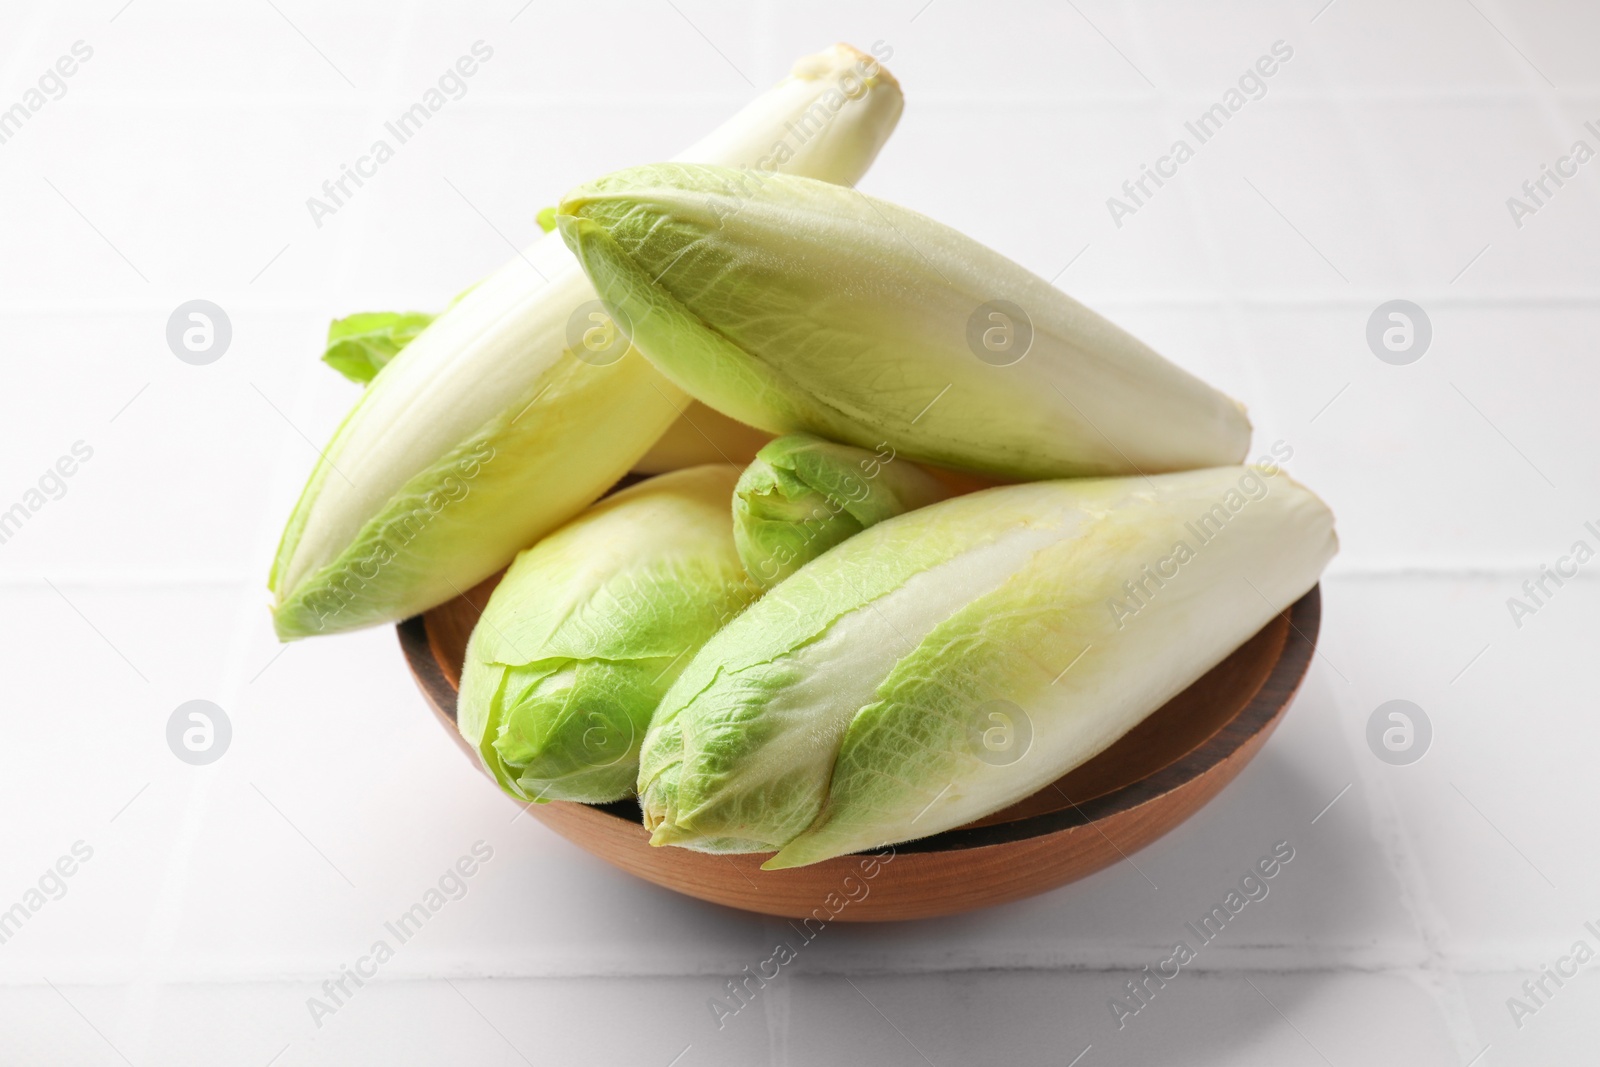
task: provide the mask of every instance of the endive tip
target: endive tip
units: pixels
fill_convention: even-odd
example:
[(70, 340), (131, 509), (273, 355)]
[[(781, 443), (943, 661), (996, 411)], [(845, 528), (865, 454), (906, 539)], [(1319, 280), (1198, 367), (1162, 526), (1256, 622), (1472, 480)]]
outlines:
[(307, 614), (296, 605), (286, 602), (274, 602), (271, 606), (274, 634), (281, 645), (320, 634), (321, 630), (309, 624)]
[(577, 228), (580, 221), (577, 211), (583, 201), (579, 195), (581, 187), (566, 195), (554, 210), (553, 223), (558, 234), (570, 248), (577, 237)]
[(661, 822), (651, 833), (649, 844), (653, 847), (657, 847), (680, 844), (693, 841), (698, 839), (698, 835), (682, 828), (673, 823)]
[[(826, 837), (820, 838), (804, 833), (781, 848), (763, 863), (759, 869), (766, 871), (786, 870), (810, 865), (848, 853), (830, 849)], [(883, 842), (871, 848), (882, 848), (890, 842)], [(870, 851), (858, 846), (850, 851)]]
[(1336, 517), (1333, 510), (1321, 496), (1298, 479), (1294, 477), (1285, 469), (1279, 466), (1274, 476), (1284, 478), (1290, 486), (1302, 493), (1328, 514), (1329, 520), (1329, 535), (1337, 552), (1339, 541), (1336, 525)]
[(862, 72), (863, 81), (869, 87), (880, 85), (900, 91), (899, 83), (878, 58), (846, 42), (838, 42), (825, 50), (799, 58), (790, 70), (791, 77), (806, 80), (819, 80), (838, 76), (841, 69), (859, 68)]
[(556, 210), (555, 220), (557, 233), (572, 254), (583, 264), (587, 253), (592, 252), (595, 242), (610, 239), (603, 226), (581, 214), (582, 209), (592, 198), (589, 194), (590, 186), (583, 186), (571, 191)]
[(637, 782), (635, 792), (641, 811), (642, 824), (645, 829), (653, 832), (667, 822), (668, 816), (664, 808), (654, 796), (655, 778), (648, 783), (641, 781)]

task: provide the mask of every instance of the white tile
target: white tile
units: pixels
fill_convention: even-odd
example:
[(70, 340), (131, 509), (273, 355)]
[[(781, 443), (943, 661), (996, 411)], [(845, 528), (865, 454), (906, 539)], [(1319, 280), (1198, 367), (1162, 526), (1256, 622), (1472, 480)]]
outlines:
[[(1510, 619), (1505, 599), (1519, 593), (1519, 575), (1471, 581), (1409, 580), (1331, 582), (1324, 652), (1351, 680), (1335, 689), (1341, 731), (1359, 767), (1358, 787), (1374, 793), (1380, 819), (1392, 820), (1392, 829), (1379, 828), (1415, 858), (1409, 889), (1439, 921), (1435, 938), (1439, 950), (1462, 967), (1529, 965), (1568, 944), (1591, 914), (1600, 868), (1587, 850), (1572, 847), (1571, 812), (1588, 811), (1597, 801), (1587, 759), (1597, 731), (1582, 709), (1594, 683), (1587, 646), (1600, 587), (1589, 581), (1572, 582), (1518, 630)], [(1418, 704), (1432, 723), (1433, 741), (1424, 758), (1408, 766), (1387, 766), (1368, 754), (1365, 737), (1368, 719), (1381, 704), (1398, 698)]]
[[(1468, 7), (1435, 0), (1406, 5), (1401, 9), (1373, 0), (1340, 1), (1298, 33), (1305, 38), (1319, 77), (1331, 86), (1434, 90), (1441, 87), (1468, 90), (1544, 90), (1549, 88), (1541, 73), (1562, 90), (1593, 89), (1595, 71), (1572, 49), (1572, 39), (1583, 35), (1593, 24), (1594, 12), (1585, 5), (1561, 2), (1524, 5), (1484, 2)], [(1323, 0), (1299, 6), (1309, 17), (1323, 6)]]
[[(1573, 942), (1584, 940), (1591, 951), (1600, 950), (1600, 938), (1579, 927), (1568, 944), (1531, 964), (1528, 970), (1464, 975), (1461, 983), (1475, 1030), (1492, 1049), (1483, 1062), (1500, 1067), (1533, 1067), (1547, 1063), (1581, 1062), (1593, 1042), (1593, 1020), (1600, 1009), (1600, 985), (1582, 969), (1576, 978), (1544, 977), (1540, 969), (1560, 963), (1570, 974), (1575, 962), (1561, 958), (1571, 952)], [(1544, 982), (1543, 988), (1524, 989), (1524, 983)]]
[(57, 28), (90, 40), (97, 52), (85, 68), (85, 88), (98, 97), (136, 96), (177, 97), (203, 93), (239, 96), (278, 96), (311, 95), (350, 100), (381, 85), (391, 52), (405, 43), (413, 20), (404, 6), (385, 19), (374, 19), (359, 7), (329, 8), (296, 0), (285, 0), (246, 11), (228, 12), (190, 0), (146, 5), (142, 1), (119, 12), (121, 3), (107, 5), (115, 20), (85, 18)]
[(1375, 358), (1364, 337), (1371, 306), (1318, 309), (1264, 308), (1245, 314), (1251, 343), (1266, 391), (1269, 420), (1258, 425), (1258, 442), (1282, 437), (1296, 449), (1291, 471), (1327, 499), (1338, 517), (1343, 550), (1336, 567), (1411, 566), (1484, 566), (1500, 561), (1531, 562), (1571, 543), (1598, 504), (1585, 490), (1600, 470), (1587, 440), (1586, 418), (1577, 409), (1595, 369), (1579, 355), (1597, 319), (1593, 307), (1555, 305), (1528, 308), (1448, 302), (1424, 308), (1433, 323), (1434, 342), (1421, 360), (1408, 366), (1391, 366)]
[(40, 113), (14, 142), (19, 152), (3, 178), (6, 197), (18, 210), (19, 224), (3, 269), (8, 301), (107, 299), (173, 304), (199, 295), (224, 304), (231, 298), (313, 293), (336, 274), (341, 262), (336, 230), (314, 228), (305, 204), (366, 139), (368, 109), (343, 102), (286, 108), (260, 102), (231, 103), (202, 95), (172, 106), (125, 100), (83, 101), (76, 109)]
[[(336, 216), (325, 220), (325, 230), (341, 229), (353, 242), (348, 303), (329, 307), (333, 313), (368, 305), (388, 307), (409, 296), (411, 303), (434, 310), (542, 236), (535, 216), (574, 186), (611, 170), (673, 157), (727, 118), (731, 105), (715, 103), (627, 103), (583, 102), (529, 105), (481, 103), (470, 96), (429, 121)], [(420, 248), (437, 249), (437, 254), (418, 255)], [(613, 136), (596, 136), (596, 130), (613, 131)], [(520, 131), (520, 136), (506, 137), (507, 129)]]
[[(453, 8), (420, 12), (417, 27), (418, 39), (436, 56), (451, 53), (481, 37), (497, 51), (484, 71), (498, 92), (574, 98), (596, 96), (637, 100), (663, 93), (681, 97), (718, 97), (737, 103), (782, 72), (765, 71), (759, 65), (756, 24), (760, 8), (727, 0), (681, 0), (672, 5), (639, 5), (620, 0), (581, 5), (534, 5), (524, 10), (523, 0), (508, 3), (471, 5), (463, 14)], [(438, 64), (411, 64), (414, 74), (430, 71)]]
[[(7, 507), (18, 501), (79, 443), (91, 453), (64, 482), (64, 493), (49, 479), (50, 497), (0, 549), (0, 572), (27, 575), (94, 572), (231, 573), (263, 586), (278, 523), (288, 504), (263, 498), (281, 461), (296, 481), (302, 480), (358, 389), (319, 363), (327, 319), (312, 313), (286, 314), (232, 303), (219, 295), (218, 301), (231, 323), (232, 341), (220, 360), (202, 367), (181, 362), (167, 346), (166, 329), (174, 305), (88, 315), (63, 311), (8, 315), (4, 321), (11, 340), (33, 352), (54, 351), (60, 358), (28, 361), (7, 372), (13, 385), (31, 398), (4, 426)], [(302, 381), (326, 401), (314, 410), (296, 405)]]
[(1535, 298), (1556, 293), (1593, 293), (1600, 275), (1593, 251), (1578, 247), (1567, 236), (1594, 220), (1600, 199), (1576, 183), (1519, 231), (1504, 202), (1580, 136), (1600, 146), (1582, 127), (1580, 108), (1559, 117), (1531, 102), (1487, 101), (1315, 103), (1268, 97), (1237, 115), (1187, 163), (1211, 225), (1233, 237), (1218, 244), (1234, 286), (1250, 294), (1313, 291), (1335, 297), (1374, 291), (1389, 293), (1507, 294)]
[[(1063, 1064), (1084, 1053), (1081, 1063), (1131, 1064), (1175, 1061), (1247, 1067), (1258, 1064), (1404, 1062), (1428, 1067), (1465, 1062), (1426, 987), (1408, 978), (1377, 974), (1220, 976), (1182, 971), (1119, 1029), (1109, 1006), (1127, 976), (1105, 972), (1009, 972), (913, 977), (810, 976), (802, 953), (735, 1013), (713, 1014), (712, 1002), (734, 1003), (716, 979), (458, 980), (400, 981), (383, 974), (352, 993), (316, 1026), (307, 1003), (320, 992), (312, 982), (138, 988), (59, 986), (11, 990), (1, 1011), (0, 1051), (13, 1056), (50, 1049), (52, 1063), (104, 1063), (118, 1049), (135, 1062), (210, 1063), (223, 1053), (261, 1063), (281, 1053), (280, 1062), (305, 1067), (378, 1057), (399, 1064), (563, 1062), (612, 1063), (782, 1064), (797, 1067), (845, 1062)], [(1552, 1048), (1573, 1048), (1574, 1034)]]
[[(864, 190), (921, 211), (997, 249), (1092, 306), (1108, 292), (1119, 295), (1192, 289), (1195, 277), (1205, 275), (1205, 251), (1188, 217), (1179, 213), (1160, 227), (1135, 225), (1142, 217), (1115, 229), (1104, 206), (1148, 150), (1167, 141), (1151, 106), (1135, 103), (1057, 108), (1032, 103), (1010, 106), (976, 103), (937, 103), (908, 109), (901, 126), (862, 185)], [(1096, 152), (1062, 151), (1062, 145), (1096, 144)]]
[(1441, 1015), (1426, 993), (1410, 980), (1384, 975), (1219, 976), (1182, 972), (1159, 990), (1120, 1028), (1109, 1004), (1132, 975), (1119, 973), (1039, 974), (975, 974), (906, 979), (806, 980), (797, 984), (786, 1012), (789, 1063), (804, 1064), (839, 1062), (853, 1050), (884, 1062), (919, 1062), (917, 1050), (934, 1062), (1066, 1063), (1083, 1053), (1082, 1063), (1135, 1064), (1178, 1061), (1220, 1065), (1346, 1062), (1456, 1063)]
[[(912, 104), (919, 99), (1013, 99), (1045, 96), (1142, 95), (1154, 92), (1139, 71), (1150, 62), (1139, 46), (1127, 16), (1108, 4), (1079, 4), (1093, 24), (1067, 6), (1040, 2), (980, 5), (921, 0), (899, 0), (892, 4), (867, 5), (778, 3), (774, 22), (777, 39), (798, 48), (819, 47), (840, 39), (865, 50), (876, 44), (893, 52), (886, 63), (903, 85)], [(1109, 44), (1096, 27), (1114, 42)]]

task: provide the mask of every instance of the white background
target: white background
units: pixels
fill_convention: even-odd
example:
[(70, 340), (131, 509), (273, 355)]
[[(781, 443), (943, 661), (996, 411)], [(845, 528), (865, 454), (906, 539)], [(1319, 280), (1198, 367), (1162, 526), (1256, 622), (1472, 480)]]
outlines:
[[(1599, 160), (1517, 227), (1505, 201), (1600, 119), (1600, 7), (1493, 0), (1296, 0), (1292, 3), (822, 2), (348, 3), (147, 0), (0, 5), (0, 108), (81, 39), (94, 55), (0, 152), (0, 510), (81, 439), (94, 455), (0, 552), (5, 697), (0, 755), (0, 909), (81, 839), (94, 855), (0, 952), (0, 1061), (9, 1064), (923, 1064), (1381, 1064), (1549, 1064), (1591, 1060), (1600, 984), (1586, 971), (1516, 1027), (1505, 1000), (1600, 921), (1594, 690), (1600, 561), (1516, 627), (1505, 602), (1598, 521)], [(1259, 449), (1286, 440), (1292, 472), (1331, 502), (1344, 545), (1326, 580), (1322, 652), (1285, 724), (1239, 780), (1177, 833), (1084, 882), (1026, 902), (937, 922), (826, 930), (753, 1006), (718, 1032), (705, 1005), (728, 977), (768, 956), (782, 925), (679, 898), (619, 874), (516, 813), (430, 718), (387, 628), (278, 648), (270, 632), (263, 578), (283, 517), (355, 389), (317, 361), (329, 318), (369, 308), (435, 308), (537, 236), (534, 215), (572, 185), (615, 167), (672, 156), (809, 52), (837, 40), (890, 45), (907, 113), (863, 188), (934, 215), (1018, 259), (1251, 406)], [(1119, 1033), (1106, 1002), (1280, 839), (1297, 853), (1271, 890)], [(455, 901), (320, 1029), (305, 1001), (480, 838), (495, 854)], [(495, 56), (353, 201), (317, 229), (304, 203), (479, 38)], [(1294, 59), (1138, 213), (1116, 228), (1104, 203), (1280, 38)], [(172, 709), (198, 697), (226, 708), (235, 737), (221, 762), (198, 769), (175, 760), (163, 736)], [(234, 335), (224, 359), (202, 368), (177, 361), (163, 337), (171, 309), (198, 296), (226, 308)], [(1367, 750), (1365, 723), (1378, 704), (1403, 697), (1426, 709), (1435, 738), (1421, 762), (1393, 768)], [(1416, 301), (1432, 319), (1432, 347), (1408, 367), (1381, 363), (1364, 340), (1369, 313), (1395, 297)]]

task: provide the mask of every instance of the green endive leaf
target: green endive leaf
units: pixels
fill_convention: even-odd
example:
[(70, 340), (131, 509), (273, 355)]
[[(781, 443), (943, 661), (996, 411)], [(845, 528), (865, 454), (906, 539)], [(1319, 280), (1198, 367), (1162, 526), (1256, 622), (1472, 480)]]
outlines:
[(1133, 337), (1008, 259), (934, 220), (854, 190), (786, 175), (764, 175), (715, 166), (659, 164), (617, 172), (570, 192), (559, 207), (560, 229), (614, 317), (631, 322), (631, 338), (644, 354), (685, 391), (734, 418), (774, 433), (805, 431), (868, 449), (884, 442), (906, 458), (1018, 480), (1167, 471), (1237, 463), (1249, 444), (1249, 424), (1239, 404), (1167, 361)]
[(350, 380), (363, 384), (367, 383), (435, 318), (433, 314), (421, 312), (364, 312), (350, 315), (330, 322), (323, 360)]
[(1043, 482), (985, 490), (921, 508), (873, 526), (801, 568), (708, 642), (661, 701), (642, 750), (638, 792), (653, 842), (711, 851), (778, 851), (766, 866), (786, 867), (940, 832), (1007, 807), (1100, 752), (1209, 669), (1312, 586), (1336, 547), (1331, 515), (1319, 499), (1281, 473), (1234, 467), (1138, 478)]
[(733, 543), (726, 502), (739, 473), (736, 467), (719, 465), (686, 469), (652, 478), (607, 498), (518, 556), (492, 595), (468, 646), (458, 705), (458, 726), (502, 786), (519, 800), (613, 801), (633, 793), (639, 746), (657, 703), (705, 640), (746, 606), (759, 590), (743, 573)]
[(763, 447), (740, 478), (733, 499), (734, 537), (746, 570), (763, 588), (772, 586), (835, 545), (881, 521), (950, 496), (950, 490), (937, 479), (908, 460), (897, 460), (891, 449), (870, 451), (823, 440), (807, 433), (779, 437)]

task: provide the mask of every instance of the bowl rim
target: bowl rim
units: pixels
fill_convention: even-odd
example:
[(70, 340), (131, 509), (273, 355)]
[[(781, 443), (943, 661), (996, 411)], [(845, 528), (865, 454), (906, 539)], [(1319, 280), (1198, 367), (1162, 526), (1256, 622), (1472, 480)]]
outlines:
[[(1283, 647), (1269, 673), (1244, 707), (1203, 743), (1147, 777), (1079, 803), (1067, 798), (1069, 807), (999, 823), (954, 829), (894, 845), (897, 853), (940, 853), (987, 847), (1050, 835), (1094, 823), (1133, 810), (1198, 778), (1225, 761), (1273, 722), (1294, 698), (1314, 655), (1321, 622), (1320, 581), (1280, 614), (1289, 618)], [(424, 612), (395, 624), (403, 655), (426, 699), (442, 717), (455, 724), (457, 691), (449, 682), (432, 648)], [(610, 803), (581, 805), (636, 826), (643, 824), (637, 799), (628, 798)]]

